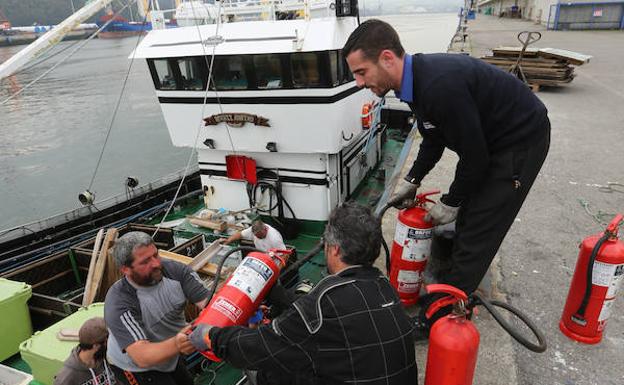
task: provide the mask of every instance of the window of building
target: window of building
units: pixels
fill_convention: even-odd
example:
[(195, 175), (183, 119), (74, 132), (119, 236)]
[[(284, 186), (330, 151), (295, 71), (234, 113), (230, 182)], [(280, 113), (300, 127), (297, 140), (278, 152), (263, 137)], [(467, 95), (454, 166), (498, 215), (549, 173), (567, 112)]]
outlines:
[(205, 70), (207, 66), (203, 57), (192, 57), (188, 58), (177, 59), (178, 66), (181, 76), (181, 89), (186, 90), (205, 90), (207, 75)]
[[(218, 56), (214, 59), (211, 89), (215, 89), (215, 84), (217, 90), (235, 90), (248, 89), (248, 78), (245, 69), (244, 56)], [(208, 61), (208, 65), (211, 59), (209, 56)]]
[(168, 59), (156, 59), (152, 61), (153, 68), (152, 75), (156, 75), (155, 83), (157, 80), (156, 88), (162, 90), (176, 90), (177, 86), (173, 69)]
[(258, 89), (273, 89), (282, 88), (282, 69), (280, 56), (273, 54), (253, 55), (253, 66), (255, 71), (256, 83)]

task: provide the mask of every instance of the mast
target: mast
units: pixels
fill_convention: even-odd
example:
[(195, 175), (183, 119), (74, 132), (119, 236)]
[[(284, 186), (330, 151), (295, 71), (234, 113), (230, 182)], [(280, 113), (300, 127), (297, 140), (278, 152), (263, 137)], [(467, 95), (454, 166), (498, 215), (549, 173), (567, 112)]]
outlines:
[(102, 8), (112, 2), (112, 0), (94, 0), (89, 2), (83, 7), (63, 21), (59, 25), (47, 32), (32, 43), (20, 51), (8, 60), (0, 65), (0, 80), (14, 73), (31, 60), (44, 52), (52, 46), (59, 42), (65, 35), (77, 27), (81, 23), (91, 17)]

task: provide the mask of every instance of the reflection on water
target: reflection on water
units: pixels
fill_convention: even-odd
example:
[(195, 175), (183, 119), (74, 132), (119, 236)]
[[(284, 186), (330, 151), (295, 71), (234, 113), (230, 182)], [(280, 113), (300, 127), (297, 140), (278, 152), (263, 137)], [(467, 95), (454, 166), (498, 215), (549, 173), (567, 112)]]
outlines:
[[(135, 38), (93, 40), (71, 58), (29, 89), (0, 108), (0, 229), (21, 224), (74, 208), (78, 206), (77, 194), (87, 188), (94, 170), (129, 63), (128, 57), (137, 42)], [(130, 76), (94, 187), (97, 197), (101, 199), (124, 191), (125, 176), (133, 175), (146, 182), (184, 167), (190, 149), (172, 147), (161, 113), (145, 61), (137, 60), (132, 67)], [(383, 17), (398, 29), (408, 53), (444, 51), (457, 24), (456, 15), (425, 14)], [(45, 71), (72, 50), (69, 49), (50, 60), (0, 82), (0, 102)], [(24, 47), (0, 47), (0, 63)], [(53, 51), (60, 50), (76, 42), (61, 42)]]

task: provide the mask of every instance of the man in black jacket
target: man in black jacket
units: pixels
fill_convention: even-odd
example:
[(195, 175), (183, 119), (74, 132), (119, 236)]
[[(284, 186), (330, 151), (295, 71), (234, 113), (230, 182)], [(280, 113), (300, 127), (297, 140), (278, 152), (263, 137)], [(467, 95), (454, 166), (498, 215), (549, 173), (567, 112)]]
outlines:
[(330, 275), (323, 279), (306, 295), (299, 298), (269, 325), (263, 325), (256, 329), (236, 326), (220, 328), (202, 325), (191, 334), (190, 340), (197, 349), (203, 351), (210, 349), (219, 357), (237, 367), (258, 371), (258, 383), (275, 385), (286, 384), (340, 384), (355, 383), (396, 385), (417, 384), (417, 369), (412, 334), (412, 325), (392, 287), (380, 271), (372, 266), (380, 251), (381, 237), (380, 223), (367, 208), (353, 204), (345, 204), (335, 209), (330, 216), (324, 236), (327, 264)]
[[(388, 24), (379, 20), (368, 20), (360, 25), (350, 36), (343, 49), (343, 53), (359, 87), (366, 87), (382, 98), (389, 90), (394, 90), (398, 98), (408, 104), (417, 119), (417, 127), (423, 139), (416, 159), (395, 196), (398, 208), (405, 208), (412, 204), (416, 191), (422, 180), (440, 159), (446, 147), (459, 155), (454, 179), (448, 191), (430, 211), (428, 219), (438, 226), (456, 221), (456, 232), (451, 256), (452, 262), (450, 269), (440, 275), (440, 281), (457, 287), (468, 293), (473, 292), (478, 286), (524, 201), (547, 155), (550, 139), (550, 125), (545, 107), (529, 88), (513, 76), (477, 59), (457, 54), (426, 54), (406, 55), (396, 31)], [(424, 311), (435, 298), (427, 295), (422, 302)], [(443, 313), (439, 313), (428, 322), (426, 327)]]

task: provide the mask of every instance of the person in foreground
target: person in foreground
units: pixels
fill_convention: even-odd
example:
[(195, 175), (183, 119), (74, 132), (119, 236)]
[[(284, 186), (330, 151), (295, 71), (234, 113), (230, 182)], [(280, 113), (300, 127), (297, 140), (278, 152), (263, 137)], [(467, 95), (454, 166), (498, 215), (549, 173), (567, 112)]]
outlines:
[(195, 350), (188, 339), (184, 310), (187, 300), (200, 308), (206, 307), (208, 291), (196, 273), (187, 266), (174, 261), (161, 260), (154, 242), (148, 234), (141, 232), (130, 232), (117, 239), (113, 249), (113, 256), (124, 277), (111, 286), (106, 296), (104, 309), (105, 319), (110, 332), (108, 340), (108, 356), (113, 370), (120, 381), (130, 385), (142, 384), (163, 385), (192, 385), (193, 381), (179, 354), (190, 354)]
[[(305, 384), (341, 384), (354, 383), (399, 385), (417, 383), (417, 370), (412, 333), (413, 326), (394, 291), (385, 277), (378, 269), (372, 266), (380, 251), (381, 235), (380, 224), (367, 207), (346, 203), (332, 210), (324, 235), (324, 250), (330, 275), (321, 280), (309, 293), (297, 299), (269, 324), (253, 329), (237, 326), (220, 328), (209, 325), (199, 325), (190, 336), (191, 343), (200, 351), (211, 349), (216, 356), (237, 367), (257, 371), (258, 385)], [(272, 290), (283, 290), (279, 285)]]
[(99, 317), (95, 317), (85, 321), (79, 330), (78, 334), (79, 344), (71, 351), (70, 355), (65, 361), (62, 368), (55, 377), (54, 381), (54, 385), (90, 385), (94, 384), (107, 385), (113, 385), (118, 383), (112, 371), (109, 367), (106, 361), (106, 356), (108, 332), (103, 318)]
[[(408, 104), (415, 116), (422, 139), (416, 160), (395, 195), (399, 209), (412, 205), (417, 190), (424, 177), (431, 171), (447, 147), (459, 156), (454, 178), (447, 192), (431, 209), (427, 218), (437, 226), (456, 221), (456, 231), (453, 241), (450, 269), (439, 274), (440, 282), (458, 287), (469, 294), (476, 290), (522, 205), (547, 155), (550, 141), (550, 125), (546, 108), (527, 86), (512, 75), (480, 60), (459, 54), (406, 54), (395, 29), (383, 21), (372, 19), (363, 23), (351, 34), (343, 49), (343, 53), (359, 87), (366, 87), (382, 98), (391, 89), (399, 99)], [(424, 318), (424, 313), (437, 296), (426, 296), (419, 302), (423, 303), (419, 326), (426, 329), (450, 309), (446, 308), (428, 320)]]

